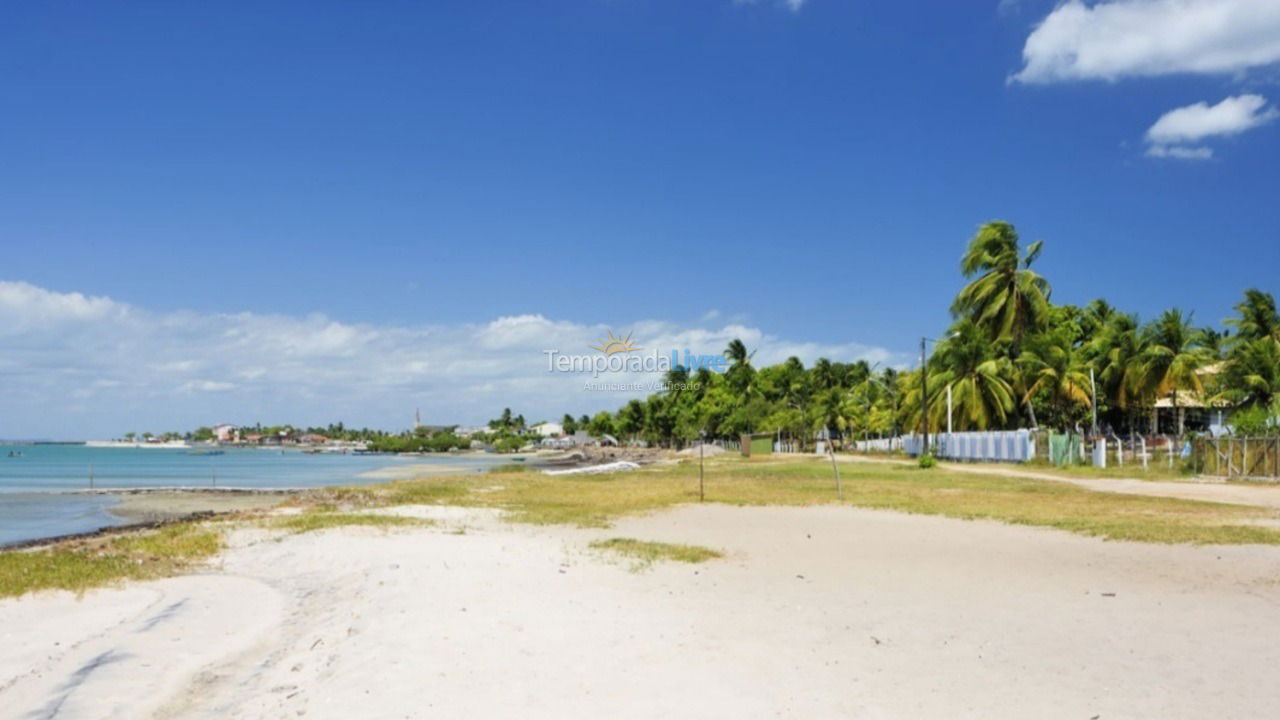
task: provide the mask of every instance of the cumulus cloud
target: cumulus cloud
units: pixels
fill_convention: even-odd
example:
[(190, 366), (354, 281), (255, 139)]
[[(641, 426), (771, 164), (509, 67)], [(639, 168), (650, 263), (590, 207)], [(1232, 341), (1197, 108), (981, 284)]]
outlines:
[(1195, 147), (1188, 146), (1208, 138), (1232, 136), (1270, 122), (1280, 114), (1275, 108), (1269, 108), (1264, 97), (1254, 94), (1244, 94), (1227, 98), (1212, 106), (1201, 102), (1173, 109), (1162, 115), (1147, 131), (1146, 140), (1149, 145), (1147, 154), (1154, 157), (1170, 157), (1184, 159), (1206, 159), (1212, 156), (1212, 149), (1203, 146)]
[[(809, 363), (819, 357), (900, 364), (908, 360), (884, 349), (855, 343), (832, 344), (786, 340), (741, 323), (685, 325), (663, 320), (642, 320), (625, 327), (559, 321), (537, 314), (503, 317), (484, 324), (401, 326), (343, 323), (319, 314), (301, 316), (248, 313), (156, 312), (103, 297), (57, 292), (20, 282), (0, 282), (0, 383), (5, 389), (5, 413), (0, 414), (0, 437), (114, 437), (131, 430), (180, 430), (213, 423), (292, 422), (315, 425), (341, 420), (349, 425), (393, 428), (410, 424), (415, 407), (432, 423), (481, 423), (508, 405), (531, 419), (615, 408), (628, 398), (648, 393), (586, 391), (588, 376), (548, 372), (546, 350), (583, 354), (609, 332), (630, 333), (644, 349), (717, 354), (736, 336), (757, 351), (755, 362), (769, 365), (794, 354)], [(658, 380), (650, 376), (608, 376), (608, 382), (628, 383)]]
[(1212, 106), (1202, 102), (1177, 108), (1162, 115), (1147, 132), (1146, 136), (1149, 142), (1160, 144), (1195, 142), (1211, 136), (1226, 136), (1235, 135), (1273, 120), (1278, 114), (1276, 108), (1266, 108), (1266, 98), (1255, 94), (1245, 94), (1227, 98)]
[(1176, 74), (1232, 74), (1280, 62), (1280, 3), (1275, 0), (1117, 0), (1089, 5), (1079, 0), (1070, 0), (1056, 7), (1030, 34), (1023, 49), (1024, 68), (1010, 79), (1024, 84)]

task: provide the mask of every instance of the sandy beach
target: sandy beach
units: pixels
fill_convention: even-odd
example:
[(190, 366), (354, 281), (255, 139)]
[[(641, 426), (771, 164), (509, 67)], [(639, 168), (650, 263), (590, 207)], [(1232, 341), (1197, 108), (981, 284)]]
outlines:
[[(74, 595), (53, 591), (0, 602), (0, 716), (7, 718), (704, 717), (1039, 718), (1266, 717), (1280, 708), (1280, 690), (1272, 681), (1279, 647), (1280, 547), (1165, 546), (1101, 541), (1049, 530), (836, 507), (786, 508), (706, 505), (624, 519), (608, 531), (506, 524), (488, 510), (409, 506), (386, 511), (436, 519), (432, 528), (385, 530), (352, 527), (288, 536), (257, 529), (238, 530), (214, 565), (197, 574)], [(699, 565), (658, 564), (642, 570), (586, 546), (606, 536), (689, 543), (720, 549), (726, 558)]]

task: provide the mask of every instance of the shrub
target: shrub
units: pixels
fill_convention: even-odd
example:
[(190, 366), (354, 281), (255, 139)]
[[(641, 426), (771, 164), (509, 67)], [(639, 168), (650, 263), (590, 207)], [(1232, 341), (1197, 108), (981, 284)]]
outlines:
[(919, 468), (926, 469), (934, 468), (937, 464), (935, 457), (931, 454), (926, 453), (920, 456), (918, 462)]

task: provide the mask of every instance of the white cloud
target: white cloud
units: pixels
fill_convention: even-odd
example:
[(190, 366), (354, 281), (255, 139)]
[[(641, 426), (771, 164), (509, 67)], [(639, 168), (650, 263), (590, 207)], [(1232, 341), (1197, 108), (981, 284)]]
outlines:
[[(798, 12), (808, 0), (775, 0), (777, 4), (788, 9), (792, 12)], [(740, 5), (755, 5), (759, 0), (734, 0), (734, 3)]]
[(1162, 115), (1147, 131), (1148, 155), (1153, 157), (1187, 159), (1207, 159), (1213, 156), (1211, 148), (1191, 145), (1207, 138), (1232, 136), (1270, 122), (1280, 114), (1275, 108), (1268, 108), (1264, 97), (1254, 94), (1244, 94), (1227, 98), (1212, 106), (1201, 102), (1177, 108)]
[(1255, 94), (1246, 94), (1227, 98), (1212, 106), (1202, 102), (1177, 108), (1167, 112), (1158, 119), (1147, 132), (1146, 137), (1149, 143), (1166, 144), (1196, 142), (1206, 137), (1235, 135), (1273, 120), (1278, 114), (1276, 108), (1266, 108), (1266, 98)]
[[(736, 336), (757, 352), (755, 362), (768, 365), (795, 354), (809, 364), (818, 357), (903, 364), (908, 360), (884, 349), (855, 343), (829, 344), (786, 340), (741, 323), (684, 325), (664, 320), (642, 320), (624, 326), (557, 321), (534, 313), (503, 317), (486, 324), (442, 326), (386, 326), (344, 323), (319, 315), (212, 314), (150, 311), (106, 298), (55, 292), (25, 283), (0, 281), (0, 383), (6, 388), (5, 411), (0, 417), (0, 437), (112, 437), (131, 430), (179, 430), (220, 422), (291, 422), (318, 424), (341, 420), (352, 426), (406, 427), (419, 406), (427, 422), (480, 423), (509, 406), (531, 419), (617, 408), (626, 398), (647, 394), (586, 392), (583, 387), (589, 376), (547, 373), (546, 349), (584, 354), (608, 332), (633, 332), (637, 344), (647, 349), (719, 353)], [(609, 376), (610, 383), (655, 380), (644, 376)]]
[(1091, 79), (1113, 80), (1129, 77), (1191, 73), (1198, 74), (1231, 74), (1280, 62), (1280, 3), (1276, 0), (1117, 0), (1087, 6), (1082, 0), (1070, 0), (1056, 7), (1030, 34), (1023, 49), (1024, 68), (1010, 79), (1028, 84)]
[(1181, 146), (1152, 145), (1147, 149), (1146, 154), (1151, 157), (1162, 158), (1171, 158), (1189, 160), (1206, 160), (1212, 158), (1213, 152), (1211, 148), (1200, 146), (1191, 147)]

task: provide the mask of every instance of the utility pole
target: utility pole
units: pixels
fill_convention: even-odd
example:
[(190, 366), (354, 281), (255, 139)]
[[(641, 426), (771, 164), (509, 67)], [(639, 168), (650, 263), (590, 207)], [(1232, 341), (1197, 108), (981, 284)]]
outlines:
[(920, 344), (921, 376), (921, 410), (922, 414), (921, 418), (923, 439), (922, 456), (929, 453), (928, 401), (927, 384), (926, 346), (927, 338), (922, 337)]
[(706, 431), (701, 431), (700, 435), (699, 456), (700, 460), (699, 471), (699, 480), (700, 502), (705, 502), (704, 461)]
[[(949, 437), (953, 431), (952, 414), (953, 405), (952, 400), (952, 387), (949, 383), (946, 388), (947, 392), (947, 432)], [(948, 444), (950, 441), (950, 437), (947, 438)]]
[(1094, 370), (1091, 366), (1090, 371), (1090, 376), (1092, 399), (1092, 435), (1096, 437), (1098, 433), (1097, 397)]

